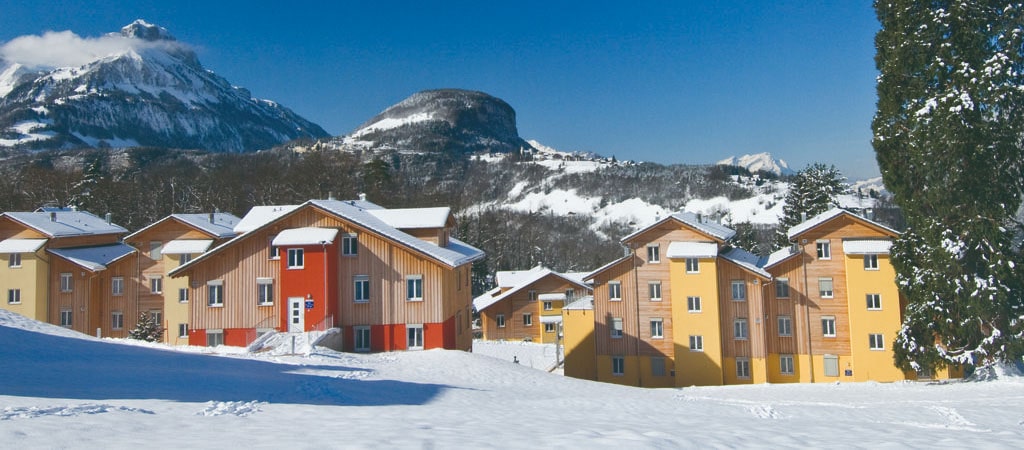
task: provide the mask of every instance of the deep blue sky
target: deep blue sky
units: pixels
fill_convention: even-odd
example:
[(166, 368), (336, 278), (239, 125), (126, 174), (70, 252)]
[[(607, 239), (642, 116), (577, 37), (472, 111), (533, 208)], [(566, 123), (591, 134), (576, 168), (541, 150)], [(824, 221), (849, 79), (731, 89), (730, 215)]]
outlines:
[(481, 1), (340, 2), (164, 1), (0, 1), (0, 44), (21, 35), (68, 30), (87, 38), (118, 30), (138, 17), (165, 27), (178, 39), (195, 47), (204, 66), (260, 97), (277, 101), (335, 134), (345, 134), (385, 108), (420, 90), (449, 87), (484, 91), (507, 101), (517, 112), (520, 135), (562, 150), (586, 150), (609, 156), (666, 163), (708, 163), (733, 155), (768, 151), (798, 169), (817, 161), (834, 164), (852, 179), (878, 175), (869, 131), (876, 100), (873, 38), (878, 26), (869, 1), (637, 1), (633, 2)]

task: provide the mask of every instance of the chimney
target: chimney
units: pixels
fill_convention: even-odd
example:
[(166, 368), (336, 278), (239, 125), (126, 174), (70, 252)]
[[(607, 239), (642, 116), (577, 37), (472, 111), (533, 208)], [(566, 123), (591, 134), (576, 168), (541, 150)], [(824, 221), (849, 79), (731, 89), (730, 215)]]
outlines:
[(211, 223), (215, 223), (215, 214), (216, 213), (212, 212), (210, 213), (209, 214), (209, 222)]
[(367, 200), (367, 196), (366, 193), (359, 193), (359, 200), (361, 201), (365, 201)]
[(807, 213), (805, 212), (801, 212), (801, 222), (805, 222), (807, 219)]
[(700, 212), (696, 213), (696, 219), (698, 223), (701, 223), (702, 221), (702, 216)]
[(328, 195), (327, 200), (332, 201), (336, 200), (333, 195), (333, 192), (329, 191)]
[(105, 220), (108, 225), (112, 224), (112, 214), (109, 212), (108, 211), (105, 215)]
[(57, 220), (57, 216), (56, 212), (50, 212), (50, 221), (52, 222), (56, 222)]

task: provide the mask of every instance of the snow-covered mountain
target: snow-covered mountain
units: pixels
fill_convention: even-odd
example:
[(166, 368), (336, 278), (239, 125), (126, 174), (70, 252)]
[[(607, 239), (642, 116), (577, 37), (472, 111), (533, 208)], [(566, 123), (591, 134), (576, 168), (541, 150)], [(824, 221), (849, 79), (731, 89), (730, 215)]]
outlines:
[(454, 89), (439, 89), (419, 92), (388, 108), (359, 127), (351, 133), (333, 141), (334, 145), (346, 149), (377, 150), (395, 150), (405, 152), (446, 152), (456, 154), (483, 152), (510, 153), (531, 146), (518, 135), (515, 111), (507, 102), (482, 92)]
[(322, 128), (272, 101), (253, 98), (250, 92), (205, 69), (188, 46), (177, 41), (162, 27), (137, 20), (117, 33), (95, 38), (81, 38), (70, 32), (48, 33), (41, 36), (22, 36), (0, 46), (0, 145), (33, 148), (152, 146), (238, 152), (259, 150), (298, 138), (318, 138), (328, 136)]
[(738, 157), (735, 156), (721, 160), (715, 164), (719, 165), (738, 166), (746, 169), (751, 172), (762, 171), (773, 173), (780, 175), (791, 175), (795, 173), (784, 160), (773, 158), (771, 154), (767, 152), (753, 154), (748, 154)]

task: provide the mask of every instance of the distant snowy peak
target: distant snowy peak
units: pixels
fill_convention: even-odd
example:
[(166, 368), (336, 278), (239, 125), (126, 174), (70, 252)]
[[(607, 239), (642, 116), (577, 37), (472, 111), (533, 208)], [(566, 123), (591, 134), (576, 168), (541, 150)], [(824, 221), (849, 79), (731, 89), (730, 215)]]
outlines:
[(121, 29), (121, 35), (125, 37), (141, 39), (147, 41), (157, 41), (162, 40), (173, 41), (176, 39), (164, 28), (156, 25), (150, 24), (141, 19), (136, 19), (134, 22), (126, 26)]
[(731, 157), (717, 162), (716, 165), (721, 165), (736, 166), (744, 168), (751, 172), (762, 171), (773, 173), (780, 175), (791, 175), (795, 173), (784, 160), (773, 158), (771, 154), (767, 152), (761, 153), (749, 154), (738, 157)]

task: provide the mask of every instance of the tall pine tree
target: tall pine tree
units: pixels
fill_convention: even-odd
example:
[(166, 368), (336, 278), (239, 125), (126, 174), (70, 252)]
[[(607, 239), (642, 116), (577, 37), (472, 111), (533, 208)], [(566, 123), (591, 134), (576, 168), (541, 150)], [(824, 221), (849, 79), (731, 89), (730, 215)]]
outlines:
[(802, 222), (805, 217), (809, 218), (826, 211), (838, 205), (838, 195), (846, 192), (845, 178), (835, 166), (827, 166), (821, 163), (815, 163), (798, 172), (792, 179), (790, 183), (790, 188), (784, 200), (783, 211), (776, 237), (776, 246), (785, 247), (789, 245), (787, 233), (790, 228)]
[(879, 71), (877, 112), (873, 122), (873, 143), (885, 184), (905, 214), (908, 228), (891, 249), (898, 282), (908, 301), (904, 323), (893, 347), (897, 364), (903, 368), (932, 369), (951, 364), (983, 364), (1020, 359), (1024, 346), (1024, 263), (1019, 246), (1013, 244), (1014, 235), (1022, 230), (1012, 216), (1021, 204), (1024, 173), (1024, 5), (1008, 1), (876, 0), (874, 5), (882, 27), (876, 37), (876, 64)]

